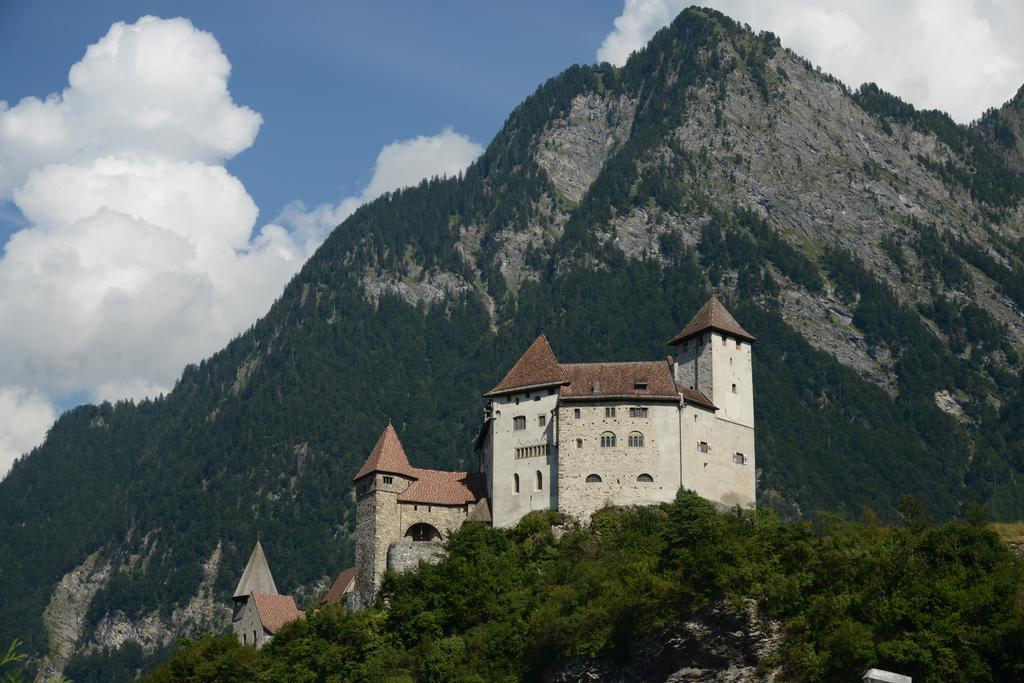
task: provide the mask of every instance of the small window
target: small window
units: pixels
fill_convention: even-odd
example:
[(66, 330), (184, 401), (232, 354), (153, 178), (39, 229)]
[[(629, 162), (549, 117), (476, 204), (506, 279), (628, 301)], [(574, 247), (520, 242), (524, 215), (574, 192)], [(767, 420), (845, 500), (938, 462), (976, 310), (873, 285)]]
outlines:
[(634, 390), (647, 390), (648, 386), (648, 382), (645, 380), (636, 380), (634, 383)]
[(599, 475), (595, 474), (589, 474), (586, 478), (586, 483), (590, 484), (597, 483), (601, 483), (602, 479)]
[(732, 389), (732, 393), (737, 393), (737, 387), (736, 383), (734, 383), (731, 385)]
[(711, 447), (709, 443), (703, 441), (699, 441), (697, 447), (697, 451), (703, 453), (711, 453)]
[(541, 471), (536, 471), (536, 491), (543, 491), (543, 476)]
[(615, 447), (616, 443), (616, 438), (615, 433), (607, 432), (601, 435), (601, 447)]
[(252, 633), (252, 644), (256, 645), (257, 643), (256, 635), (256, 631), (254, 630)]
[(746, 464), (746, 457), (743, 453), (737, 452), (733, 456), (733, 461), (734, 463), (742, 465)]
[(392, 484), (393, 482), (393, 477), (391, 476), (385, 475), (382, 477), (384, 485), (385, 484)]
[(650, 474), (644, 473), (637, 476), (637, 482), (642, 483), (653, 483), (654, 479)]
[(606, 406), (605, 409), (605, 418), (614, 418), (616, 413), (615, 412), (615, 406)]
[(518, 416), (513, 418), (513, 426), (514, 430), (524, 430), (526, 427), (526, 420), (525, 416)]
[(537, 396), (532, 400), (536, 401), (540, 401), (541, 400), (541, 396)]
[(630, 417), (637, 418), (648, 418), (648, 407), (630, 407), (629, 412)]
[(556, 388), (552, 387), (548, 389), (548, 395), (554, 395), (556, 392)]
[(243, 645), (246, 645), (247, 643), (248, 634), (247, 633), (243, 633)]
[(520, 492), (520, 479), (518, 474), (514, 474), (514, 493), (517, 494)]
[(628, 446), (631, 447), (638, 448), (644, 446), (644, 437), (642, 433), (637, 432), (633, 432), (628, 435)]
[(576, 442), (576, 447), (578, 448), (582, 448), (583, 444), (583, 439), (577, 437)]
[(581, 409), (579, 408), (575, 408), (574, 411), (574, 418), (578, 420), (581, 416)]
[(546, 426), (546, 416), (544, 415), (539, 415), (538, 418), (538, 425), (542, 427)]

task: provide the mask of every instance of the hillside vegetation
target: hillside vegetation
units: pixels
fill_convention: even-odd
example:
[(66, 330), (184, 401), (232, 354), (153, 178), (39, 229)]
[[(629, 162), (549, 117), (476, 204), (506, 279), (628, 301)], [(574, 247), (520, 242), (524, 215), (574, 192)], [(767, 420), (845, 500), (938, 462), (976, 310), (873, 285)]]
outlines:
[(721, 603), (742, 611), (752, 602), (762, 623), (747, 624), (747, 630), (779, 631), (780, 644), (767, 653), (742, 652), (741, 670), (756, 677), (778, 670), (783, 680), (857, 681), (867, 668), (876, 666), (912, 675), (915, 681), (1009, 681), (1024, 677), (1024, 566), (991, 531), (976, 522), (930, 526), (921, 507), (909, 498), (903, 502), (903, 526), (881, 527), (870, 511), (858, 523), (824, 520), (817, 529), (806, 523), (782, 523), (772, 512), (720, 514), (695, 494), (682, 491), (673, 503), (646, 509), (603, 509), (588, 528), (571, 528), (558, 538), (551, 533), (556, 514), (533, 513), (508, 532), (470, 524), (448, 541), (449, 557), (438, 566), (422, 566), (418, 573), (387, 577), (378, 608), (355, 613), (336, 607), (313, 608), (307, 619), (284, 628), (263, 650), (240, 646), (232, 636), (205, 636), (186, 645), (148, 681), (480, 681), (553, 680), (557, 673), (586, 662), (604, 679), (661, 680), (677, 669), (692, 668), (696, 657), (719, 672), (736, 663), (710, 654), (719, 643), (706, 635), (699, 655), (681, 653), (665, 662), (646, 658), (636, 647), (643, 639), (668, 640), (679, 624)]
[(787, 519), (812, 518), (822, 509), (852, 519), (868, 505), (885, 521), (898, 520), (901, 496), (911, 493), (936, 521), (960, 520), (976, 505), (995, 521), (1024, 519), (1024, 358), (1024, 249), (1019, 102), (994, 111), (974, 126), (959, 126), (941, 112), (922, 112), (871, 85), (852, 90), (784, 48), (771, 33), (757, 35), (713, 10), (687, 10), (623, 66), (574, 66), (546, 83), (514, 110), (483, 156), (460, 177), (429, 180), (364, 205), (332, 233), (263, 318), (214, 356), (186, 368), (170, 395), (154, 400), (80, 406), (59, 418), (43, 445), (15, 464), (0, 486), (0, 644), (20, 637), (33, 655), (75, 655), (75, 667), (104, 666), (123, 633), (140, 657), (155, 656), (182, 634), (226, 628), (230, 593), (256, 537), (262, 537), (280, 589), (309, 600), (352, 560), (352, 477), (390, 417), (418, 467), (474, 467), (471, 444), (480, 420), (480, 400), (542, 329), (562, 362), (654, 359), (713, 291), (758, 340), (753, 353), (759, 502)]

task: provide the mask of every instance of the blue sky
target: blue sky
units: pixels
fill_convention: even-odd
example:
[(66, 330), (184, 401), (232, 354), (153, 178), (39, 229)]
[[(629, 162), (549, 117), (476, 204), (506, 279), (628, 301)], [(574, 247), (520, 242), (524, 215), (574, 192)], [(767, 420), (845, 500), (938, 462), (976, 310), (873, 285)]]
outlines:
[[(66, 88), (69, 68), (116, 21), (133, 22), (141, 16), (188, 17), (197, 28), (213, 33), (233, 67), (229, 84), (234, 100), (261, 113), (265, 121), (253, 146), (228, 162), (227, 168), (243, 182), (261, 211), (260, 221), (271, 220), (290, 200), (301, 199), (310, 204), (334, 201), (368, 183), (376, 155), (384, 145), (395, 140), (436, 133), (448, 126), (486, 145), (513, 107), (545, 80), (571, 64), (593, 62), (596, 49), (622, 9), (620, 2), (606, 0), (541, 3), (305, 2), (72, 2), (7, 0), (0, 4), (0, 98), (13, 104), (25, 96), (41, 96)], [(15, 218), (9, 204), (0, 219), (9, 225)]]
[[(570, 0), (503, 3), (453, 2), (163, 2), (95, 0), (0, 0), (0, 375), (0, 477), (14, 459), (40, 442), (60, 411), (82, 402), (158, 396), (172, 387), (183, 366), (209, 356), (257, 320), (328, 233), (361, 203), (427, 176), (459, 173), (478, 156), (514, 107), (546, 80), (575, 63), (622, 62), (689, 4), (686, 0)], [(944, 109), (963, 123), (1010, 98), (1024, 82), (1024, 3), (1009, 0), (706, 0), (708, 4), (742, 22), (777, 33), (785, 44), (853, 87), (869, 79), (920, 107)]]

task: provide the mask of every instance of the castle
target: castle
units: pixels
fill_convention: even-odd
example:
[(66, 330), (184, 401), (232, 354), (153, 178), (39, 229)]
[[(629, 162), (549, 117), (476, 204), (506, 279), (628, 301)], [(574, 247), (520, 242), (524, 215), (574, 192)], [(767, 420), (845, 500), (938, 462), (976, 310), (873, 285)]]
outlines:
[(414, 468), (390, 422), (354, 479), (356, 500), (355, 565), (340, 574), (328, 596), (329, 603), (347, 596), (346, 605), (356, 609), (372, 604), (386, 569), (403, 571), (438, 558), (443, 551), (440, 541), (470, 520), (508, 528), (532, 510), (556, 510), (585, 521), (604, 505), (647, 505), (671, 501), (682, 486), (693, 490), (721, 507), (755, 505), (755, 454), (751, 346), (755, 340), (716, 299), (712, 297), (669, 343), (673, 353), (662, 360), (631, 362), (560, 363), (543, 333), (537, 338), (495, 387), (485, 394), (484, 414), (474, 448), (479, 457), (478, 472), (454, 472)]
[(711, 298), (670, 342), (674, 353), (663, 360), (635, 362), (559, 363), (545, 335), (539, 336), (495, 387), (486, 393), (482, 424), (474, 446), (479, 456), (479, 472), (450, 472), (413, 468), (393, 426), (389, 424), (355, 478), (357, 506), (355, 577), (347, 604), (357, 608), (372, 603), (386, 569), (406, 570), (440, 555), (440, 541), (467, 521), (477, 520), (508, 528), (532, 510), (556, 510), (584, 520), (605, 505), (645, 505), (671, 501), (683, 486), (724, 507), (755, 504), (755, 453), (751, 346), (755, 340), (715, 298)]

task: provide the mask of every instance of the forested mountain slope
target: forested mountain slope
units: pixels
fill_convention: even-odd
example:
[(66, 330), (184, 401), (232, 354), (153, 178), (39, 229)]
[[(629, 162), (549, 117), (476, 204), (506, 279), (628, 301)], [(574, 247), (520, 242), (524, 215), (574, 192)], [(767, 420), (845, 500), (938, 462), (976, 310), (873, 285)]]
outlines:
[(1024, 396), (1020, 376), (1024, 338), (1024, 186), (1020, 105), (1012, 102), (967, 128), (939, 112), (921, 112), (870, 85), (852, 91), (781, 46), (772, 34), (755, 35), (717, 12), (690, 9), (622, 66), (575, 66), (548, 82), (516, 109), (480, 159), (461, 178), (433, 180), (365, 205), (335, 230), (264, 317), (220, 353), (186, 370), (170, 395), (155, 401), (80, 407), (63, 415), (44, 442), (0, 483), (0, 643), (20, 636), (39, 655), (55, 649), (86, 656), (135, 641), (150, 653), (186, 631), (226, 626), (228, 597), (254, 541), (260, 535), (281, 590), (311, 597), (351, 561), (352, 477), (389, 417), (418, 466), (475, 466), (471, 443), (479, 424), (480, 394), (497, 381), (541, 328), (562, 362), (662, 357), (668, 340), (714, 290), (758, 341), (754, 351), (760, 501), (793, 516), (825, 509), (856, 516), (865, 505), (892, 519), (901, 495), (911, 493), (938, 519), (953, 519), (978, 504), (993, 518), (1024, 518)]

